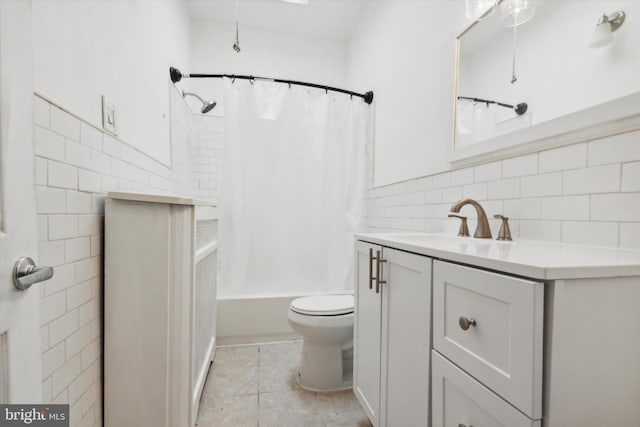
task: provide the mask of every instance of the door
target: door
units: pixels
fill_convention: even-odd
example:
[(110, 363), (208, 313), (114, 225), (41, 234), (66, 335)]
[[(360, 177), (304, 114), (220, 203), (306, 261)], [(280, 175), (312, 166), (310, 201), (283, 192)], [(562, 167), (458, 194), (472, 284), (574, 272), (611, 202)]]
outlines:
[(379, 425), (380, 368), (380, 339), (381, 317), (381, 298), (380, 293), (376, 293), (376, 286), (374, 281), (376, 264), (373, 258), (382, 247), (363, 242), (357, 241), (355, 250), (356, 254), (354, 320), (354, 355), (353, 390), (364, 411), (375, 427)]
[(385, 282), (382, 287), (381, 372), (380, 427), (412, 426), (429, 426), (430, 387), (429, 383), (431, 342), (431, 278), (432, 262), (431, 258), (384, 247), (382, 255), (382, 277)]
[(0, 1), (0, 403), (39, 403), (41, 399), (41, 374), (39, 311), (39, 285), (20, 291), (13, 285), (12, 272), (14, 262), (21, 256), (35, 256), (37, 249), (37, 233), (35, 209), (35, 195), (33, 183), (32, 104), (33, 91), (32, 80), (31, 14), (29, 1)]

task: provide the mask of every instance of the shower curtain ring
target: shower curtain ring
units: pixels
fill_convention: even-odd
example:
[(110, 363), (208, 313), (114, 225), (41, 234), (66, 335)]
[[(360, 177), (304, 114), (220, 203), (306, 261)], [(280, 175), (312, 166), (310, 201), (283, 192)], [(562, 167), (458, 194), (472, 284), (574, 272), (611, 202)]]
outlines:
[(324, 88), (325, 90), (325, 94), (328, 94), (328, 87), (325, 86)]
[(235, 78), (236, 79), (235, 75), (233, 75), (231, 76), (232, 84), (236, 83), (235, 82)]
[(249, 76), (249, 80), (251, 85), (253, 85), (255, 81), (255, 78), (253, 76)]
[(292, 86), (291, 83), (291, 82), (288, 82), (288, 86), (290, 90)]

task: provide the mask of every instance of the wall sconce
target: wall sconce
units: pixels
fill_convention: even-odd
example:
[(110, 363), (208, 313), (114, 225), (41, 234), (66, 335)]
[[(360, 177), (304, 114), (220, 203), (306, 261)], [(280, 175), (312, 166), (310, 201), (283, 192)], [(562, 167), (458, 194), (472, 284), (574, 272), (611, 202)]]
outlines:
[(599, 20), (596, 27), (589, 47), (594, 48), (601, 47), (612, 43), (613, 39), (612, 32), (616, 31), (621, 26), (625, 19), (625, 13), (622, 11), (616, 11), (608, 15), (604, 14)]

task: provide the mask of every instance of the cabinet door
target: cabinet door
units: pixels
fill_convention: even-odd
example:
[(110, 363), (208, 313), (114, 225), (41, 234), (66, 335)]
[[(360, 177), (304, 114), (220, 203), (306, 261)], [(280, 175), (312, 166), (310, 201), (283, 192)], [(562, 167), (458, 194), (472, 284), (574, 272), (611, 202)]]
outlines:
[(370, 257), (370, 249), (374, 255), (381, 247), (359, 241), (356, 242), (355, 257), (356, 262), (355, 275), (354, 335), (354, 353), (353, 390), (363, 409), (375, 427), (379, 425), (380, 366), (381, 295), (375, 291), (375, 284), (370, 290), (371, 276), (375, 274), (375, 263)]
[(431, 324), (431, 258), (391, 249), (384, 247), (383, 252), (382, 276), (386, 283), (382, 286), (381, 375), (381, 389), (380, 426), (429, 426), (429, 413), (430, 391), (429, 382), (431, 342), (430, 338)]

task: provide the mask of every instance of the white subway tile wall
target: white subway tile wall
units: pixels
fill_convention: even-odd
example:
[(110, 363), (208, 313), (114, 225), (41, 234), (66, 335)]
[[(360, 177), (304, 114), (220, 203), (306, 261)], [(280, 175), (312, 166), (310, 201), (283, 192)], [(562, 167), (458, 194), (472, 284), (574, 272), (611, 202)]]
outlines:
[[(511, 231), (514, 238), (631, 248), (640, 248), (640, 130), (596, 140), (580, 143), (407, 181), (372, 189), (373, 144), (370, 137), (367, 150), (367, 171), (366, 218), (367, 232), (416, 231), (457, 233), (459, 220), (446, 218), (452, 203), (463, 197), (471, 197), (481, 202), (489, 216), (493, 235), (497, 234), (500, 223), (492, 218), (494, 214), (502, 214), (510, 218)], [(460, 213), (470, 218), (469, 226), (472, 233), (475, 227), (475, 210), (465, 206)]]
[(195, 115), (189, 111), (177, 90), (172, 90), (171, 108), (172, 150), (172, 167), (162, 164), (38, 96), (34, 96), (34, 111), (35, 181), (37, 198), (39, 249), (39, 264), (55, 266), (55, 276), (41, 286), (41, 334), (43, 403), (70, 403), (70, 426), (102, 426), (102, 340), (101, 307), (103, 261), (102, 250), (104, 219), (104, 198), (108, 191), (139, 191), (172, 192), (190, 195), (218, 203), (218, 160), (223, 139), (223, 118)]
[[(102, 348), (101, 303), (104, 196), (109, 191), (162, 191), (182, 193), (218, 202), (224, 132), (222, 118), (196, 115), (189, 111), (178, 92), (172, 89), (171, 117), (172, 166), (164, 165), (41, 98), (34, 95), (35, 177), (38, 216), (39, 264), (55, 266), (55, 276), (41, 288), (41, 333), (43, 402), (71, 404), (71, 426), (100, 426), (102, 422), (101, 394), (102, 380), (101, 364)], [(473, 197), (481, 202), (490, 217), (499, 212), (509, 217), (514, 238), (569, 242), (573, 243), (640, 248), (640, 132), (636, 131), (603, 139), (484, 164), (380, 187), (373, 188), (373, 145), (371, 136), (367, 145), (366, 204), (366, 226), (369, 231), (416, 231), (457, 233), (458, 221), (447, 217), (451, 204), (462, 197)], [(470, 217), (470, 230), (475, 228), (475, 211), (466, 206), (461, 213)], [(496, 235), (500, 222), (491, 219), (492, 232)], [(373, 135), (373, 120), (369, 120), (369, 135)]]

